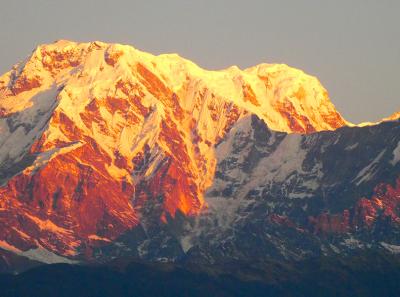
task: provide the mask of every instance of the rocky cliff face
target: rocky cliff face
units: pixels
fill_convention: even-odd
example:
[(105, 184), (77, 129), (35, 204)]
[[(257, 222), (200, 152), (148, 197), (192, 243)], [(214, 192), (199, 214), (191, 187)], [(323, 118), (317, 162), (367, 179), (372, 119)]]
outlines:
[(234, 127), (216, 148), (218, 162), (213, 185), (207, 190), (206, 197), (209, 207), (205, 214), (199, 218), (193, 226), (197, 233), (190, 233), (183, 239), (189, 250), (194, 247), (207, 254), (210, 259), (239, 259), (256, 261), (262, 259), (298, 260), (313, 256), (344, 254), (361, 249), (385, 250), (396, 253), (400, 252), (400, 194), (399, 121), (383, 123), (375, 126), (359, 128), (344, 127), (337, 130), (306, 135), (290, 134), (272, 131), (265, 126), (264, 122), (255, 117), (243, 119), (239, 126)]
[[(79, 44), (61, 40), (53, 44), (40, 46), (26, 59), (0, 78), (0, 247), (35, 260), (39, 256), (49, 262), (113, 257), (124, 254), (154, 259), (175, 259), (189, 253), (213, 253), (224, 245), (235, 246), (232, 256), (249, 253), (252, 249), (231, 232), (250, 234), (254, 231), (265, 249), (275, 250), (282, 257), (295, 243), (274, 240), (280, 236), (266, 232), (275, 226), (313, 242), (312, 248), (289, 252), (296, 256), (326, 249), (326, 244), (320, 244), (320, 238), (333, 234), (352, 234), (363, 228), (373, 228), (379, 220), (397, 223), (398, 164), (399, 158), (397, 132), (398, 121), (370, 127), (337, 129), (348, 124), (335, 109), (325, 90), (316, 79), (288, 66), (263, 64), (243, 71), (235, 67), (219, 71), (207, 71), (176, 55), (153, 56), (128, 46), (96, 42)], [(275, 236), (268, 242), (258, 236)], [(350, 235), (341, 239), (353, 240)], [(220, 236), (233, 239), (227, 241)]]

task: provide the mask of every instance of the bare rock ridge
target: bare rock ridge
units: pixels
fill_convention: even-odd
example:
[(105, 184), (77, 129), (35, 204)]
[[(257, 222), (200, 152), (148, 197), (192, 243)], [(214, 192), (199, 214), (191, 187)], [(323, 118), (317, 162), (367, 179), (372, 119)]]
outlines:
[(37, 47), (29, 58), (18, 64), (0, 78), (0, 247), (33, 258), (36, 252), (61, 262), (60, 257), (93, 257), (93, 250), (109, 244), (128, 231), (140, 227), (148, 237), (151, 223), (166, 224), (179, 214), (189, 218), (198, 216), (209, 206), (203, 195), (214, 183), (218, 160), (228, 157), (215, 147), (225, 140), (232, 128), (238, 129), (253, 116), (262, 120), (271, 130), (288, 133), (305, 134), (340, 128), (349, 124), (337, 112), (328, 95), (317, 79), (287, 65), (263, 64), (243, 70), (233, 67), (219, 71), (207, 71), (175, 54), (154, 56), (140, 51), (130, 46), (98, 42), (78, 43), (63, 40), (55, 43)]

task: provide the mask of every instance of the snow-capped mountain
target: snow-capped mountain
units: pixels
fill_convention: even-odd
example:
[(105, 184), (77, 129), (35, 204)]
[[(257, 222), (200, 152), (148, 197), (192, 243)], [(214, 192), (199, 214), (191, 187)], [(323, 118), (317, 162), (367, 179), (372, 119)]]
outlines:
[[(398, 136), (398, 120), (360, 128), (354, 127), (340, 116), (317, 79), (287, 65), (263, 64), (244, 70), (234, 67), (219, 71), (207, 71), (175, 54), (154, 56), (123, 44), (58, 42), (37, 47), (31, 56), (0, 78), (0, 247), (15, 254), (48, 263), (107, 259), (127, 255), (154, 260), (201, 259), (262, 257), (297, 259), (313, 254), (321, 254), (375, 246), (392, 251), (400, 250), (395, 236), (398, 222), (400, 148)], [(386, 223), (379, 235), (373, 232)]]

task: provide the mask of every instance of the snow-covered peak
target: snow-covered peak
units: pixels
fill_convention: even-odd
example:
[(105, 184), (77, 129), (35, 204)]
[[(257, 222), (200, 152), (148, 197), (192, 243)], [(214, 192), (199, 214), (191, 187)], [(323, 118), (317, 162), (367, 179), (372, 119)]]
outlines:
[[(113, 83), (121, 77), (135, 83), (138, 72), (143, 71), (153, 74), (166, 87), (180, 96), (180, 106), (192, 107), (192, 99), (191, 94), (207, 89), (213, 96), (220, 97), (258, 115), (274, 130), (280, 131), (305, 133), (323, 130), (330, 130), (343, 126), (346, 122), (338, 113), (329, 99), (328, 94), (316, 78), (283, 64), (261, 64), (243, 71), (235, 66), (219, 71), (208, 71), (185, 59), (176, 54), (165, 54), (156, 56), (137, 50), (131, 46), (118, 44), (108, 44), (98, 41), (87, 43), (80, 43), (64, 40), (60, 40), (54, 43), (38, 46), (27, 60), (19, 64), (19, 68), (4, 75), (0, 79), (0, 89), (18, 83), (15, 89), (19, 92), (41, 86), (47, 87), (54, 82), (58, 85), (64, 84), (69, 80), (79, 80), (86, 83), (100, 84), (104, 90), (111, 89)], [(103, 77), (108, 77), (108, 81), (99, 81)]]
[(385, 119), (386, 120), (390, 120), (388, 121), (394, 120), (398, 120), (400, 117), (400, 111), (393, 113), (392, 115)]

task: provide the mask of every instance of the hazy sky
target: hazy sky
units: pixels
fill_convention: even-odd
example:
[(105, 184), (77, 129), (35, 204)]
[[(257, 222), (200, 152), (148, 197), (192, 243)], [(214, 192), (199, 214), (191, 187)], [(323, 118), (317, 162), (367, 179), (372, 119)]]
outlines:
[(0, 13), (0, 72), (4, 73), (15, 63), (31, 53), (36, 45), (62, 39), (81, 41), (97, 40), (130, 44), (139, 49), (153, 53), (176, 52), (205, 68), (212, 69), (224, 68), (234, 64), (244, 68), (264, 62), (271, 63), (284, 63), (301, 69), (318, 77), (329, 92), (332, 100), (344, 117), (353, 122), (379, 119), (400, 109), (400, 0), (278, 0), (274, 1), (230, 0), (198, 1), (168, 0), (125, 1), (109, 0), (86, 1), (82, 0), (1, 0)]

